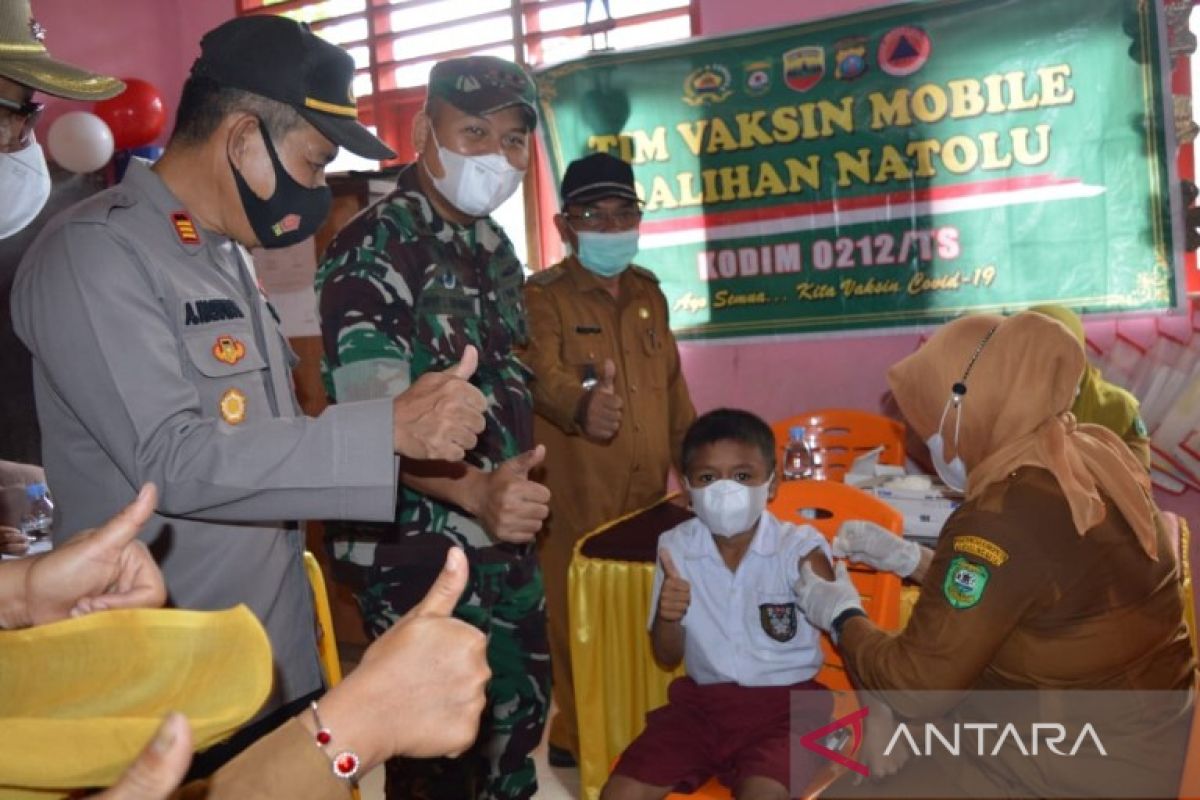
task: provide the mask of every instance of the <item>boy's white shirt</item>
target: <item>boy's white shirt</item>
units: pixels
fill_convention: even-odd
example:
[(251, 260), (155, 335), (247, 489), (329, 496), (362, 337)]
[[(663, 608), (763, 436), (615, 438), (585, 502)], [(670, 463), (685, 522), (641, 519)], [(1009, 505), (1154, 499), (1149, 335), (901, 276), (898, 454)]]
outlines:
[[(744, 686), (788, 685), (812, 679), (823, 665), (819, 630), (810, 624), (795, 605), (794, 589), (801, 560), (817, 547), (831, 559), (828, 541), (813, 527), (782, 522), (769, 511), (763, 511), (753, 539), (735, 573), (724, 563), (709, 529), (696, 517), (660, 535), (658, 548), (668, 550), (677, 569), (691, 587), (690, 605), (682, 620), (685, 632), (685, 670), (699, 684), (731, 682)], [(655, 571), (648, 629), (652, 629), (657, 613), (658, 601), (665, 575), (659, 558)], [(786, 636), (789, 616), (795, 617), (795, 635), (784, 642), (767, 633), (768, 626), (780, 636)]]

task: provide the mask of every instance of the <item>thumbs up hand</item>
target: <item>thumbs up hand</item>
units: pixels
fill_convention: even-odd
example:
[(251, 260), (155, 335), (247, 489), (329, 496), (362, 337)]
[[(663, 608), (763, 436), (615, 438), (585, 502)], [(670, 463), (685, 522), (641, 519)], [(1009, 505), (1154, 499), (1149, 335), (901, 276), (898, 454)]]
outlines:
[(665, 577), (659, 596), (658, 618), (666, 622), (678, 622), (683, 618), (690, 604), (690, 583), (682, 577), (669, 552), (665, 549), (659, 549), (659, 555)]
[[(319, 701), (321, 718), (340, 746), (352, 748), (361, 758), (364, 771), (393, 755), (425, 758), (460, 754), (474, 741), (485, 704), (485, 688), (491, 674), (486, 660), (486, 637), (480, 630), (451, 616), (466, 587), (469, 572), (467, 560), (461, 548), (449, 549), (444, 567), (425, 597), (367, 649), (359, 666)], [(311, 720), (311, 715), (302, 714), (301, 721)]]
[(393, 399), (393, 435), (395, 452), (410, 458), (458, 461), (475, 446), (478, 434), (484, 430), (487, 401), (481, 392), (469, 382), (478, 364), (478, 354), (474, 346), (467, 346), (459, 363), (445, 371), (423, 373), (412, 385)]
[(497, 540), (515, 543), (529, 542), (535, 537), (549, 513), (550, 491), (543, 485), (529, 479), (529, 472), (541, 464), (545, 456), (545, 445), (538, 446), (507, 461), (487, 475), (484, 494), (478, 515), (486, 530)]
[(588, 394), (584, 416), (584, 431), (589, 437), (601, 441), (607, 441), (615, 436), (621, 425), (623, 402), (615, 391), (616, 366), (612, 359), (605, 359), (600, 383)]

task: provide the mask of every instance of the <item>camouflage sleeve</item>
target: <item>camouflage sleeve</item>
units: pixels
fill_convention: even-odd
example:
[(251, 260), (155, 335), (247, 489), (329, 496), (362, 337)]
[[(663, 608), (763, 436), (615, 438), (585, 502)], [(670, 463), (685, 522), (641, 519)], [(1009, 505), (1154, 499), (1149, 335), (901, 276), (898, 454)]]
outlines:
[(550, 293), (540, 286), (527, 283), (525, 287), (525, 299), (529, 328), (529, 341), (521, 356), (533, 373), (532, 391), (535, 411), (569, 434), (579, 433), (575, 415), (584, 392), (579, 377), (565, 366), (562, 357), (563, 322)]
[(335, 402), (349, 402), (398, 395), (410, 385), (411, 337), (414, 329), (413, 292), (389, 247), (375, 246), (375, 242), (395, 242), (395, 232), (383, 230), (385, 222), (375, 221), (376, 230), (366, 231), (353, 224), (334, 240), (320, 266), (316, 283), (323, 348), (326, 388)]

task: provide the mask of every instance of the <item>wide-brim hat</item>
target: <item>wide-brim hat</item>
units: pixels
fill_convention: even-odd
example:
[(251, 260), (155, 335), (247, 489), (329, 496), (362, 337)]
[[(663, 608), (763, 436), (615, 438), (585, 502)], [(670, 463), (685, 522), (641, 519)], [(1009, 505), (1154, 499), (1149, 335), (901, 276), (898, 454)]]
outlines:
[(97, 74), (52, 58), (44, 44), (46, 30), (33, 18), (29, 0), (0, 0), (0, 76), (49, 95), (76, 100), (101, 100), (113, 97), (124, 91), (126, 85), (116, 78)]

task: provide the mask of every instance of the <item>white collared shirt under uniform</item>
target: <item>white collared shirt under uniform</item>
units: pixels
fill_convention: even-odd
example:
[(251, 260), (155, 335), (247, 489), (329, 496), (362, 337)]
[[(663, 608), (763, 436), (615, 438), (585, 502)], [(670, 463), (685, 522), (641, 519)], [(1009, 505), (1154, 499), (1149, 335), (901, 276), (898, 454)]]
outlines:
[[(818, 547), (829, 559), (829, 544), (815, 528), (782, 522), (767, 510), (763, 512), (753, 539), (735, 573), (728, 568), (718, 550), (712, 534), (699, 518), (690, 519), (661, 535), (658, 547), (668, 551), (680, 574), (691, 586), (691, 602), (682, 620), (685, 632), (685, 666), (688, 675), (699, 684), (732, 682), (745, 686), (772, 686), (793, 684), (813, 679), (823, 664), (819, 630), (810, 624), (796, 606), (794, 589), (801, 561)], [(660, 558), (656, 566), (648, 629), (653, 627), (664, 577)]]

